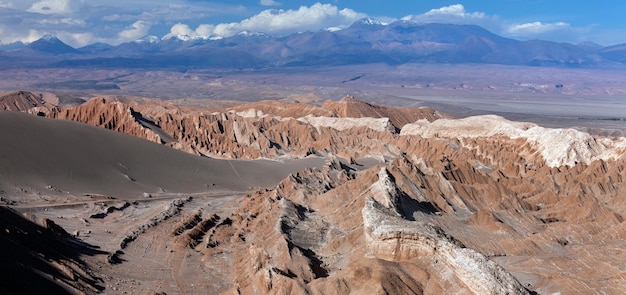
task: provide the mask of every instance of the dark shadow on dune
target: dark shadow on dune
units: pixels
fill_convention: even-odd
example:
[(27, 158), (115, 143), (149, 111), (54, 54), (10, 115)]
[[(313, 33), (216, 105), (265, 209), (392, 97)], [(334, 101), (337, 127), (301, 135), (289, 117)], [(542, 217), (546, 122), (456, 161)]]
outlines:
[[(7, 207), (0, 207), (0, 271), (2, 278), (0, 285), (0, 294), (74, 294), (77, 289), (89, 294), (104, 290), (101, 279), (89, 275), (89, 271), (81, 256), (88, 255), (107, 254), (96, 247), (78, 240), (50, 220), (46, 219), (43, 226), (34, 223)], [(83, 269), (84, 274), (74, 271), (72, 267)]]

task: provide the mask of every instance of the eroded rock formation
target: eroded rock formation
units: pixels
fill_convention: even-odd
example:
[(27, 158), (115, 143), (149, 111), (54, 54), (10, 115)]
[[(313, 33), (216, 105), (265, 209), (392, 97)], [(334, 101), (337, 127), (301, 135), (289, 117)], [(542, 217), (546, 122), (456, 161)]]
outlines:
[[(176, 108), (137, 108), (119, 102), (96, 99), (86, 104), (57, 112), (52, 116), (75, 120), (139, 136), (192, 153), (215, 157), (249, 159), (264, 157), (277, 159), (316, 156), (326, 158), (327, 164), (321, 169), (307, 169), (289, 176), (272, 189), (253, 192), (243, 198), (231, 215), (205, 217), (198, 211), (180, 223), (172, 235), (179, 246), (201, 251), (205, 265), (226, 261), (225, 269), (228, 279), (220, 288), (244, 294), (264, 293), (355, 294), (456, 294), (595, 293), (620, 294), (626, 291), (624, 276), (626, 228), (623, 223), (626, 212), (626, 139), (590, 135), (573, 129), (550, 129), (527, 123), (511, 122), (495, 115), (452, 119), (431, 109), (401, 109), (375, 106), (347, 98), (318, 106), (296, 103), (272, 103), (250, 104), (213, 112)], [(377, 164), (365, 164), (367, 158), (377, 159)]]
[(16, 111), (23, 112), (44, 116), (50, 112), (58, 110), (57, 106), (45, 100), (43, 94), (37, 94), (27, 91), (18, 91), (0, 96), (0, 110)]

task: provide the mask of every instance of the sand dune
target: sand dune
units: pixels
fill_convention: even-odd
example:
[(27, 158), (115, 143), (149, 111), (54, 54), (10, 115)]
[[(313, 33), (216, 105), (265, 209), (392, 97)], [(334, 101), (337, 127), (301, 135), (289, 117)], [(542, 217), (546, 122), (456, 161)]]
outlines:
[(15, 112), (0, 112), (0, 137), (4, 139), (0, 149), (0, 187), (6, 191), (12, 191), (19, 187), (26, 187), (36, 190), (48, 191), (52, 188), (75, 194), (92, 193), (131, 197), (147, 193), (168, 192), (185, 193), (219, 189), (226, 190), (247, 190), (251, 187), (261, 187), (274, 185), (285, 176), (306, 166), (317, 166), (322, 160), (312, 159), (282, 163), (274, 161), (231, 161), (203, 158), (175, 150), (171, 148), (112, 131), (69, 121), (48, 119)]

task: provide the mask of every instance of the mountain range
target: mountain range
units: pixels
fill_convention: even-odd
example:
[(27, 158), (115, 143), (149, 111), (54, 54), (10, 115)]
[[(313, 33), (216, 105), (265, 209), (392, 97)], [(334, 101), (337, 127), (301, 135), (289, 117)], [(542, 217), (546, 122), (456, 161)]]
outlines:
[(163, 39), (152, 36), (114, 46), (102, 43), (96, 43), (80, 48), (73, 48), (50, 34), (30, 44), (9, 44), (0, 48), (0, 61), (4, 67), (20, 66), (39, 67), (91, 67), (160, 68), (223, 68), (230, 69), (344, 65), (382, 63), (393, 65), (411, 63), (484, 64), (574, 67), (612, 67), (626, 64), (626, 43), (607, 47), (589, 42), (574, 44), (540, 40), (521, 41), (502, 37), (476, 25), (463, 25), (401, 21), (384, 24), (373, 19), (367, 18), (356, 22), (346, 29), (298, 33), (285, 36), (272, 36), (261, 33), (243, 32), (231, 37), (212, 37), (196, 38), (184, 35)]

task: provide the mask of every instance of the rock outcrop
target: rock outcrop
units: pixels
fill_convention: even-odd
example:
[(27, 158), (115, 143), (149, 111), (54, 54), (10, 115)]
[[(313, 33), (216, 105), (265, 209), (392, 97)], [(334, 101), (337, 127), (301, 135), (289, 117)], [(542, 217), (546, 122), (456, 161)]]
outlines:
[(376, 106), (348, 98), (318, 106), (296, 103), (249, 104), (214, 112), (173, 107), (169, 108), (131, 105), (99, 99), (54, 113), (55, 117), (75, 120), (131, 134), (192, 153), (212, 157), (250, 159), (265, 157), (276, 159), (313, 156), (327, 158), (323, 169), (305, 169), (284, 179), (275, 188), (252, 192), (243, 199), (231, 215), (203, 219), (197, 214), (185, 223), (185, 228), (198, 228), (191, 236), (177, 237), (178, 243), (202, 252), (203, 262), (209, 265), (225, 260), (230, 291), (245, 294), (257, 293), (360, 294), (384, 293), (401, 294), (443, 293), (464, 294), (510, 294), (570, 292), (620, 294), (625, 292), (624, 276), (626, 228), (624, 224), (626, 209), (626, 139), (597, 136), (571, 129), (548, 129), (533, 124), (509, 121), (497, 116), (480, 116), (454, 120), (431, 109), (402, 109)]
[(0, 287), (0, 292), (4, 294), (52, 293), (63, 294), (67, 293), (84, 294), (98, 294), (103, 290), (102, 279), (94, 275), (93, 270), (81, 259), (82, 255), (107, 254), (91, 245), (86, 244), (71, 236), (61, 227), (48, 218), (37, 222), (28, 219), (11, 209), (0, 205), (0, 245), (3, 252), (0, 266), (3, 276), (3, 281)]
[[(332, 154), (355, 159), (374, 155), (378, 157), (392, 157), (398, 153), (385, 144), (397, 136), (398, 129), (389, 118), (379, 115), (392, 112), (393, 108), (375, 106), (363, 103), (356, 103), (354, 99), (343, 99), (351, 104), (367, 106), (359, 108), (363, 117), (347, 117), (337, 116), (338, 110), (298, 103), (259, 103), (220, 112), (205, 113), (201, 111), (182, 108), (164, 108), (160, 106), (134, 106), (110, 99), (96, 98), (80, 106), (68, 107), (48, 115), (55, 118), (73, 120), (125, 133), (156, 142), (162, 143), (190, 153), (221, 158), (241, 158), (246, 159), (283, 157), (298, 158), (313, 154), (322, 156)], [(407, 111), (403, 118), (426, 119), (436, 118), (438, 113), (429, 109), (420, 109), (412, 113)], [(405, 109), (398, 109), (398, 113), (404, 113)]]
[(32, 114), (44, 116), (49, 113), (58, 110), (57, 106), (50, 103), (45, 100), (42, 94), (37, 94), (27, 91), (18, 91), (0, 96), (0, 110), (27, 112)]
[[(321, 171), (308, 170), (288, 178), (273, 190), (251, 195), (230, 218), (233, 222), (226, 227), (218, 227), (214, 236), (223, 237), (206, 253), (208, 261), (217, 253), (227, 251), (236, 262), (231, 271), (236, 290), (245, 293), (261, 290), (265, 292), (304, 292), (325, 294), (387, 292), (411, 294), (419, 293), (525, 294), (529, 290), (544, 293), (576, 291), (617, 293), (621, 288), (618, 269), (626, 257), (598, 248), (598, 244), (618, 245), (625, 234), (622, 224), (625, 205), (623, 198), (626, 188), (622, 174), (626, 169), (625, 160), (595, 161), (588, 165), (581, 162), (571, 167), (552, 168), (540, 159), (528, 163), (523, 173), (506, 171), (509, 157), (518, 158), (509, 148), (486, 144), (480, 152), (438, 139), (415, 138), (406, 154), (385, 165), (358, 172), (341, 165), (329, 165)], [(485, 158), (488, 154), (503, 155), (502, 162)], [(593, 275), (590, 281), (585, 274)]]
[(484, 115), (452, 120), (444, 119), (433, 122), (421, 120), (403, 127), (400, 133), (402, 135), (417, 135), (427, 138), (442, 138), (457, 139), (502, 136), (511, 139), (524, 139), (535, 150), (539, 153), (550, 167), (573, 166), (580, 161), (587, 164), (597, 160), (604, 160), (615, 159), (623, 156), (626, 149), (626, 137), (616, 141), (605, 138), (595, 138), (587, 133), (572, 129), (554, 129), (541, 127), (531, 123), (513, 122), (498, 116), (490, 115)]
[(19, 111), (26, 111), (32, 108), (43, 106), (45, 105), (45, 101), (40, 97), (30, 92), (24, 91), (20, 91), (8, 94), (7, 94), (0, 97), (0, 110)]
[(117, 101), (111, 101), (104, 98), (95, 98), (81, 105), (73, 107), (68, 107), (58, 111), (50, 113), (49, 116), (58, 119), (63, 119), (75, 121), (108, 129), (131, 135), (151, 141), (159, 143), (165, 143), (165, 140), (157, 133), (144, 125), (154, 125), (154, 123), (144, 117), (130, 106)]
[(351, 96), (347, 96), (338, 101), (328, 101), (323, 104), (322, 108), (329, 110), (337, 117), (352, 118), (370, 117), (373, 118), (388, 118), (393, 126), (399, 130), (405, 125), (423, 119), (431, 122), (441, 118), (450, 118), (450, 116), (439, 112), (431, 108), (426, 107), (418, 108), (401, 108), (375, 105), (361, 101)]

